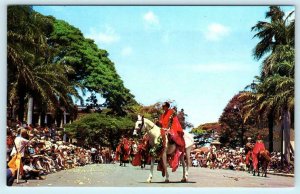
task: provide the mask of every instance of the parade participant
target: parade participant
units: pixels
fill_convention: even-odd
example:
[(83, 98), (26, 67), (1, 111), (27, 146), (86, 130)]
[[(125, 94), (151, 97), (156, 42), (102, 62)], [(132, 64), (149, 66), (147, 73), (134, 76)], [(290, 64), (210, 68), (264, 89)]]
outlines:
[(251, 137), (248, 137), (247, 140), (247, 142), (245, 146), (245, 151), (246, 159), (245, 163), (246, 161), (246, 165), (249, 169), (250, 165), (250, 161), (252, 153), (253, 145), (251, 141)]
[(171, 167), (173, 172), (176, 170), (179, 164), (179, 159), (181, 155), (185, 150), (185, 142), (183, 138), (183, 130), (178, 120), (176, 106), (175, 109), (170, 109), (170, 105), (168, 102), (164, 102), (162, 106), (162, 107), (164, 111), (160, 118), (159, 122), (161, 126), (166, 132), (168, 139), (170, 143), (174, 143), (177, 145), (175, 153), (171, 156), (171, 159), (169, 159), (169, 163)]
[(254, 170), (257, 171), (258, 169), (258, 156), (259, 152), (265, 150), (265, 146), (263, 140), (262, 141), (262, 136), (259, 134), (257, 137), (257, 138), (256, 142), (253, 148), (252, 154), (253, 166)]
[(185, 143), (183, 137), (183, 130), (179, 122), (176, 111), (174, 109), (170, 109), (170, 105), (168, 102), (164, 102), (166, 103), (163, 103), (162, 107), (164, 111), (160, 118), (159, 122), (162, 128), (168, 131), (168, 133), (170, 136), (171, 141), (174, 141), (179, 147), (180, 151), (184, 151), (185, 145)]
[(184, 113), (184, 109), (181, 109), (177, 115), (177, 116), (182, 128), (185, 129), (186, 127), (185, 122), (185, 118), (186, 114)]
[(211, 146), (210, 150), (207, 156), (207, 162), (208, 160), (207, 164), (210, 168), (211, 169), (215, 169), (215, 163), (217, 159), (216, 154), (216, 148), (213, 144), (213, 146)]

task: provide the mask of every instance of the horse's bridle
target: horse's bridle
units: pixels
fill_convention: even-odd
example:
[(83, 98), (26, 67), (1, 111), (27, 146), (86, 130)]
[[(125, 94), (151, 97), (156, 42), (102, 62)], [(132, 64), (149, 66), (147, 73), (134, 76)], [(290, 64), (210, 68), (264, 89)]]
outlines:
[(143, 132), (142, 131), (144, 124), (144, 116), (142, 116), (142, 123), (139, 129), (139, 132)]

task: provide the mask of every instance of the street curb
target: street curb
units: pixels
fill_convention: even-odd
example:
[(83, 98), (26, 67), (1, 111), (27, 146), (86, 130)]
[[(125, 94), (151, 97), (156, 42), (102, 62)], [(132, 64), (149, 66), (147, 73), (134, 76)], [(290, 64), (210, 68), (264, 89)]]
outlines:
[(290, 174), (280, 173), (276, 173), (268, 172), (267, 174), (281, 176), (290, 177), (294, 177), (294, 174)]

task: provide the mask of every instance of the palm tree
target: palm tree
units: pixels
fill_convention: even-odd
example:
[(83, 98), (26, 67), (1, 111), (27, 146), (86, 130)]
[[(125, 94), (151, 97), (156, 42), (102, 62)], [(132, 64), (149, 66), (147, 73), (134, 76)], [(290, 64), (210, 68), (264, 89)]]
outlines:
[(289, 19), (293, 13), (292, 11), (286, 18), (284, 18), (285, 14), (278, 6), (270, 6), (270, 10), (266, 14), (266, 19), (270, 18), (272, 22), (260, 21), (254, 26), (253, 26), (251, 30), (258, 31), (254, 36), (260, 39), (259, 43), (256, 46), (253, 51), (253, 54), (256, 59), (260, 59), (267, 54), (274, 51), (278, 45), (286, 45), (290, 44), (294, 45), (294, 29), (295, 25), (294, 21), (290, 22), (289, 23)]
[[(19, 105), (18, 116), (19, 120), (23, 121), (24, 114), (25, 104), (26, 91), (28, 90), (27, 86), (29, 86), (33, 83), (32, 68), (34, 64), (35, 57), (41, 52), (45, 51), (45, 42), (42, 35), (41, 30), (39, 27), (37, 18), (33, 17), (34, 12), (31, 7), (27, 6), (8, 6), (8, 26), (7, 39), (8, 43), (7, 47), (8, 53), (8, 98), (11, 103), (15, 98), (18, 98)], [(44, 23), (44, 25), (48, 25), (48, 23)]]
[[(9, 6), (8, 11), (8, 93), (8, 100), (11, 104), (17, 100), (19, 105), (18, 116), (19, 120), (23, 122), (26, 98), (30, 102), (32, 102), (32, 98), (41, 98), (44, 102), (49, 102), (47, 106), (54, 107), (58, 105), (58, 98), (66, 104), (70, 104), (70, 95), (78, 96), (77, 92), (68, 80), (65, 74), (66, 67), (64, 65), (52, 63), (53, 59), (51, 47), (47, 43), (47, 37), (53, 31), (53, 26), (50, 20), (33, 11), (31, 7), (27, 6)], [(27, 111), (32, 111), (32, 107), (31, 103)]]
[(295, 66), (294, 57), (294, 40), (295, 20), (289, 21), (292, 11), (286, 18), (283, 11), (277, 6), (270, 6), (270, 10), (266, 14), (266, 18), (270, 18), (272, 22), (266, 22), (260, 21), (251, 29), (259, 32), (254, 35), (254, 37), (259, 37), (260, 41), (253, 50), (253, 54), (256, 59), (261, 59), (263, 56), (268, 55), (263, 61), (261, 75), (258, 79), (258, 83), (254, 92), (245, 94), (244, 97), (249, 98), (244, 108), (245, 108), (248, 116), (255, 113), (255, 114), (259, 113), (260, 117), (268, 117), (270, 146), (272, 150), (273, 140), (273, 128), (274, 120), (281, 122), (285, 140), (284, 142), (285, 146), (284, 154), (288, 163), (290, 159), (289, 155), (290, 141), (291, 113), (293, 113), (294, 107), (294, 70)]

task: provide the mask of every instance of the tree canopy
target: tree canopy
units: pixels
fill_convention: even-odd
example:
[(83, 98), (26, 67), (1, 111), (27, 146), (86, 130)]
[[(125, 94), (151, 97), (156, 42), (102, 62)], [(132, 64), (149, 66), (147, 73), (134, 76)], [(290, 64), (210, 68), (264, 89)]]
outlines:
[(133, 96), (130, 92), (130, 90), (125, 87), (123, 81), (116, 71), (114, 63), (109, 59), (107, 50), (99, 49), (93, 40), (84, 37), (80, 30), (64, 21), (54, 19), (54, 29), (49, 38), (50, 45), (54, 47), (57, 51), (56, 57), (54, 59), (56, 63), (70, 66), (75, 70), (73, 71), (67, 72), (69, 79), (80, 87), (86, 89), (91, 92), (99, 93), (105, 100), (104, 106), (111, 109), (113, 113), (120, 115), (124, 115), (125, 111), (128, 106), (136, 103)]
[(88, 114), (77, 120), (72, 123), (65, 126), (66, 132), (71, 138), (76, 138), (79, 145), (97, 145), (108, 146), (114, 148), (118, 145), (119, 139), (122, 135), (129, 136), (133, 133), (134, 121), (129, 116), (123, 117), (115, 116), (111, 115), (109, 116), (105, 113), (91, 113), (93, 114)]

